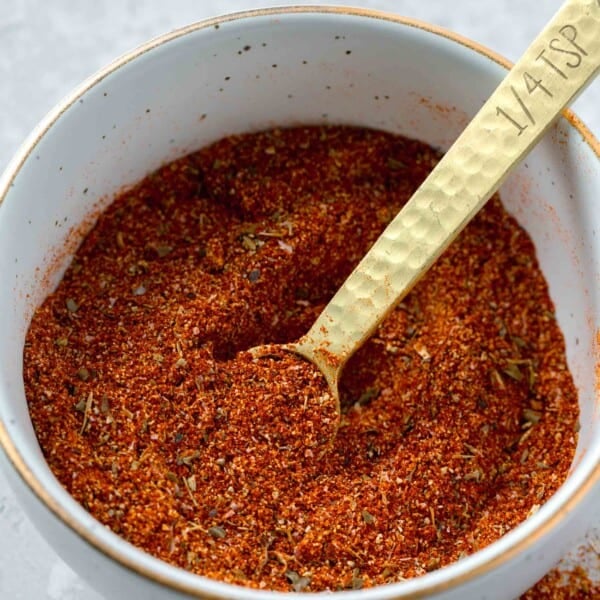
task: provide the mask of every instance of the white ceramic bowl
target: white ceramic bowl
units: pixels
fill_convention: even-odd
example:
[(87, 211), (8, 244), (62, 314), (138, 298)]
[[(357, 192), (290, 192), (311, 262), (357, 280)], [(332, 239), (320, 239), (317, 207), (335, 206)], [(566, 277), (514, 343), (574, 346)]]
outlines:
[[(249, 12), (201, 23), (164, 36), (123, 57), (87, 81), (46, 117), (19, 151), (0, 182), (0, 439), (9, 476), (26, 512), (65, 560), (108, 598), (256, 598), (267, 594), (194, 576), (155, 559), (133, 547), (99, 524), (63, 490), (48, 468), (39, 449), (28, 414), (22, 380), (23, 339), (34, 308), (54, 286), (97, 210), (107, 204), (116, 192), (165, 162), (226, 135), (277, 125), (343, 123), (381, 128), (418, 138), (445, 149), (505, 73), (506, 64), (490, 52), (456, 36), (427, 25), (368, 11), (313, 7)], [(600, 420), (597, 393), (600, 304), (600, 173), (598, 144), (571, 114), (562, 119), (502, 189), (503, 201), (534, 239), (566, 339), (569, 363), (580, 394), (581, 428), (576, 460), (568, 481), (540, 511), (499, 541), (456, 564), (414, 580), (357, 592), (339, 592), (343, 598), (513, 598), (536, 581), (600, 513)]]

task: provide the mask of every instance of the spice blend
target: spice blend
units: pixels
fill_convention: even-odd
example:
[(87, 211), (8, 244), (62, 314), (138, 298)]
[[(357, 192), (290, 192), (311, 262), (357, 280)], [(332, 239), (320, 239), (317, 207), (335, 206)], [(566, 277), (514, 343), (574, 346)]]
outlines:
[(568, 570), (564, 570), (556, 568), (547, 573), (538, 583), (521, 596), (520, 600), (593, 600), (600, 597), (600, 584), (593, 581), (583, 567), (577, 566)]
[(341, 422), (323, 379), (308, 362), (276, 350), (266, 358), (254, 359), (247, 349), (260, 344), (296, 341), (308, 328), (347, 275), (439, 159), (438, 153), (420, 142), (373, 130), (334, 126), (293, 128), (229, 137), (161, 168), (115, 200), (84, 241), (59, 286), (35, 313), (25, 345), (25, 385), (33, 422), (46, 459), (59, 480), (86, 509), (114, 532), (163, 560), (208, 577), (252, 587), (300, 591), (355, 589), (417, 576), (449, 564), (491, 543), (538, 509), (564, 481), (574, 455), (578, 415), (577, 395), (566, 364), (564, 344), (531, 241), (495, 196), (348, 364), (341, 385)]
[(587, 533), (583, 540), (565, 556), (561, 560), (557, 566), (549, 572), (529, 590), (521, 596), (520, 600), (591, 600), (600, 598), (600, 529), (592, 527)]

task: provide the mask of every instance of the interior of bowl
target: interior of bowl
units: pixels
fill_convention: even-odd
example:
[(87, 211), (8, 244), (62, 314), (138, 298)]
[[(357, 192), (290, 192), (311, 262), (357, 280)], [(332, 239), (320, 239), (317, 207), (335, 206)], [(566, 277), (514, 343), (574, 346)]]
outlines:
[[(75, 248), (99, 211), (110, 202), (114, 195), (163, 163), (229, 134), (294, 124), (345, 123), (384, 129), (417, 138), (446, 149), (503, 76), (504, 67), (481, 52), (435, 31), (376, 15), (340, 10), (281, 13), (267, 12), (219, 20), (162, 38), (108, 68), (80, 88), (35, 131), (4, 176), (0, 190), (4, 197), (0, 212), (0, 314), (0, 418), (7, 432), (7, 454), (18, 453), (30, 471), (30, 477), (72, 511), (74, 519), (85, 519), (84, 511), (72, 503), (45, 465), (28, 416), (21, 375), (23, 343), (32, 312), (59, 279)], [(600, 213), (596, 200), (600, 186), (597, 153), (567, 119), (562, 119), (501, 190), (503, 201), (534, 240), (566, 340), (569, 363), (580, 394), (581, 429), (572, 484), (560, 490), (552, 502), (561, 503), (597, 468), (600, 451), (600, 420), (596, 396), (597, 333), (599, 329)], [(125, 553), (132, 552), (115, 536), (104, 531), (96, 534)]]

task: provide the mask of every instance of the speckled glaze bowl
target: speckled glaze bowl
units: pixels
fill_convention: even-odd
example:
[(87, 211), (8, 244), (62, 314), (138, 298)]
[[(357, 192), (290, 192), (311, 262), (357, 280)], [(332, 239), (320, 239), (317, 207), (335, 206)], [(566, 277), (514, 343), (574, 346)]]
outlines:
[[(225, 135), (279, 125), (335, 123), (356, 124), (395, 131), (446, 148), (504, 75), (507, 64), (494, 54), (452, 34), (427, 25), (379, 13), (339, 8), (296, 8), (247, 12), (197, 24), (161, 37), (123, 57), (81, 85), (43, 120), (15, 157), (0, 181), (0, 437), (4, 466), (26, 512), (61, 556), (110, 600), (122, 598), (168, 599), (201, 597), (250, 599), (284, 596), (211, 581), (170, 566), (138, 550), (99, 524), (64, 491), (45, 464), (29, 418), (22, 380), (23, 340), (33, 311), (57, 281), (97, 211), (108, 204), (115, 193), (165, 162)], [(534, 516), (489, 547), (446, 568), (409, 581), (356, 592), (340, 592), (340, 598), (438, 598), (453, 599), (514, 598), (541, 577), (600, 514), (600, 418), (598, 402), (598, 354), (600, 315), (600, 176), (599, 145), (571, 113), (565, 116), (503, 187), (503, 201), (534, 239), (566, 339), (570, 366), (580, 393), (581, 427), (576, 460), (567, 482)]]

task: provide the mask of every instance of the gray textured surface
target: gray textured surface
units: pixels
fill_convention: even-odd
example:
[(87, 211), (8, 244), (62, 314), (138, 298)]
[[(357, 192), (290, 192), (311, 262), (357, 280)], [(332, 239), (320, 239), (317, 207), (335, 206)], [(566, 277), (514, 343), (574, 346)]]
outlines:
[[(295, 4), (300, 2), (225, 0), (221, 1), (175, 0), (168, 2), (153, 0), (79, 0), (0, 0), (0, 172), (29, 132), (45, 113), (83, 79), (116, 57), (150, 38), (182, 25), (221, 13), (253, 7)], [(390, 11), (438, 24), (478, 41), (510, 59), (515, 60), (559, 6), (560, 0), (373, 0), (329, 2), (329, 4), (346, 4)], [(17, 504), (4, 478), (0, 472), (0, 599), (8, 600), (102, 600), (63, 563), (37, 533)], [(600, 79), (574, 105), (575, 110), (596, 136), (600, 137)], [(597, 568), (600, 559), (590, 549), (583, 560)], [(599, 535), (595, 529), (587, 541), (598, 545)]]

